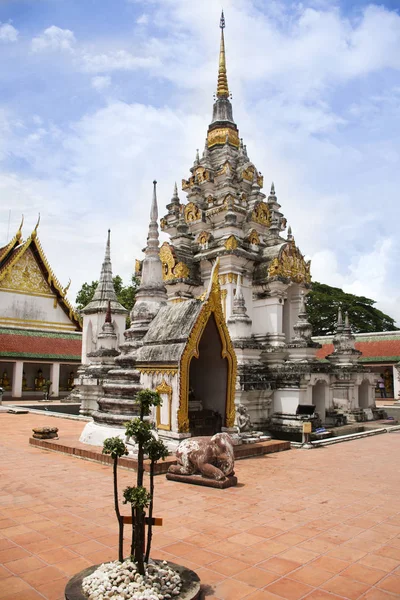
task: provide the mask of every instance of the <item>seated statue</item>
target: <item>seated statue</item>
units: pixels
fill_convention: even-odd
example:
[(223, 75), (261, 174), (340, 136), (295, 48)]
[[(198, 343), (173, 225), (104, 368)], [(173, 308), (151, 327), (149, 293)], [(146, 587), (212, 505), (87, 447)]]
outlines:
[(6, 370), (4, 370), (3, 375), (1, 381), (1, 387), (5, 388), (3, 389), (8, 389), (10, 386), (10, 381)]
[(183, 475), (190, 475), (201, 474), (203, 477), (220, 481), (226, 479), (227, 476), (234, 474), (234, 453), (232, 439), (227, 433), (218, 433), (211, 437), (206, 436), (200, 437), (189, 438), (181, 442), (176, 452), (176, 456), (178, 464), (170, 466), (168, 472)]
[(37, 376), (34, 381), (35, 387), (35, 391), (41, 391), (45, 383), (45, 378), (43, 377), (43, 373), (41, 369), (39, 369), (37, 373)]
[(68, 382), (67, 381), (67, 386), (68, 390), (71, 390), (74, 386), (74, 380), (75, 376), (73, 371), (71, 371), (69, 375)]
[(23, 372), (22, 383), (22, 390), (25, 391), (27, 390), (27, 381), (25, 371)]
[(250, 418), (247, 409), (243, 404), (239, 404), (236, 410), (236, 423), (239, 433), (247, 432), (252, 430), (252, 426)]

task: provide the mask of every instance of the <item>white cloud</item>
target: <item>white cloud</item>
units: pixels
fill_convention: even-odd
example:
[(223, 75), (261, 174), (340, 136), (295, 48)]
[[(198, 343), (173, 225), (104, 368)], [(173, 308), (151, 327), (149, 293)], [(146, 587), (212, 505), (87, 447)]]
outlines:
[(32, 50), (35, 52), (39, 52), (47, 50), (55, 50), (72, 51), (76, 41), (75, 37), (72, 31), (68, 29), (63, 29), (53, 25), (44, 30), (42, 34), (32, 39)]
[(94, 88), (98, 91), (102, 91), (110, 87), (111, 83), (111, 77), (109, 76), (93, 76), (91, 80), (91, 84), (93, 88)]
[[(400, 205), (396, 202), (400, 183), (400, 143), (394, 127), (400, 117), (398, 80), (391, 70), (400, 68), (400, 16), (384, 7), (370, 6), (351, 20), (325, 0), (313, 2), (314, 8), (280, 2), (233, 0), (226, 11), (226, 39), (229, 83), (232, 91), (234, 115), (252, 159), (265, 176), (266, 188), (274, 179), (281, 205), (302, 251), (311, 256), (313, 278), (375, 299), (400, 321), (399, 297), (400, 287), (396, 275), (399, 248), (393, 229), (400, 220)], [(50, 124), (42, 113), (30, 124), (21, 123), (18, 114), (0, 121), (0, 160), (12, 156), (29, 165), (29, 174), (16, 175), (11, 166), (0, 181), (1, 197), (8, 199), (13, 209), (24, 210), (34, 224), (39, 206), (43, 216), (40, 228), (43, 244), (60, 279), (67, 282), (73, 264), (72, 298), (83, 282), (97, 277), (103, 256), (106, 231), (111, 226), (114, 272), (129, 277), (135, 257), (139, 257), (146, 238), (152, 179), (158, 179), (160, 215), (171, 197), (173, 182), (187, 176), (197, 148), (202, 146), (210, 116), (217, 69), (219, 5), (211, 0), (195, 3), (184, 0), (161, 0), (143, 4), (157, 31), (153, 38), (143, 37), (143, 29), (134, 25), (136, 37), (92, 40), (90, 45), (67, 36), (67, 49), (74, 48), (72, 62), (79, 71), (88, 72), (91, 86), (100, 91), (107, 89), (106, 107), (93, 109), (82, 103), (84, 116), (71, 123)], [(140, 87), (142, 72), (155, 76), (142, 87), (143, 103), (132, 103), (131, 70), (137, 70), (135, 81)], [(118, 94), (127, 101), (116, 101), (109, 73), (118, 70)], [(36, 39), (46, 38), (38, 49), (59, 48), (47, 31)], [(163, 92), (161, 109), (151, 106), (154, 96), (159, 101)], [(0, 233), (4, 231), (7, 215), (0, 219)]]
[(18, 38), (18, 30), (12, 26), (13, 25), (6, 23), (8, 24), (0, 24), (0, 41), (5, 42), (16, 42)]
[(159, 59), (155, 57), (147, 57), (137, 56), (125, 50), (119, 50), (112, 52), (97, 54), (84, 53), (81, 58), (83, 70), (91, 73), (100, 72), (107, 72), (117, 70), (131, 70), (155, 67), (160, 65)]
[(137, 24), (144, 25), (148, 23), (149, 19), (148, 15), (144, 13), (145, 14), (140, 15), (136, 21)]

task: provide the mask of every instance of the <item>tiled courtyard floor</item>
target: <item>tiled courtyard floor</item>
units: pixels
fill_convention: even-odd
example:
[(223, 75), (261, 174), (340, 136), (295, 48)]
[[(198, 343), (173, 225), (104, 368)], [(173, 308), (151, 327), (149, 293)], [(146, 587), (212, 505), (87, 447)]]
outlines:
[[(163, 475), (156, 479), (156, 516), (164, 517), (164, 525), (154, 533), (153, 556), (178, 562), (196, 570), (202, 580), (204, 599), (245, 600), (333, 600), (340, 599), (392, 600), (400, 597), (400, 434), (394, 433), (309, 451), (293, 450), (237, 462), (238, 487), (225, 490), (216, 490), (168, 482)], [(0, 600), (60, 600), (69, 577), (89, 565), (116, 558), (116, 523), (113, 511), (111, 467), (29, 447), (28, 440), (32, 427), (50, 424), (60, 427), (60, 437), (82, 430), (84, 423), (38, 415), (0, 415)], [(120, 470), (120, 489), (132, 483), (132, 472)]]

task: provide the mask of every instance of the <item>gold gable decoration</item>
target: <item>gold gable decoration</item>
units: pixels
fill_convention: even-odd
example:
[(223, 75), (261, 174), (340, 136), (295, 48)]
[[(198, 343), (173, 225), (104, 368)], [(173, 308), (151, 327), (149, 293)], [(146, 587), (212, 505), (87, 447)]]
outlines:
[(178, 432), (185, 433), (189, 431), (189, 414), (188, 410), (189, 384), (189, 374), (191, 359), (199, 357), (199, 346), (202, 335), (209, 319), (213, 314), (218, 329), (222, 345), (221, 357), (228, 360), (227, 390), (224, 427), (233, 427), (235, 418), (235, 406), (234, 402), (237, 372), (237, 361), (235, 351), (231, 341), (224, 314), (221, 299), (221, 290), (219, 282), (219, 258), (212, 272), (211, 289), (206, 293), (203, 306), (188, 338), (187, 343), (180, 362), (180, 399), (178, 413)]
[(238, 248), (238, 242), (235, 236), (233, 235), (231, 235), (226, 241), (224, 244), (225, 249), (228, 250), (234, 250)]
[(195, 170), (195, 176), (197, 176), (197, 181), (198, 183), (202, 183), (210, 180), (210, 174), (204, 167), (200, 166)]
[(11, 268), (7, 270), (5, 275), (0, 282), (0, 288), (21, 292), (34, 295), (39, 295), (54, 296), (49, 284), (44, 277), (29, 247)]
[(204, 245), (208, 243), (210, 238), (210, 233), (207, 232), (207, 231), (203, 231), (198, 235), (197, 239), (197, 243), (200, 245)]
[(255, 167), (252, 165), (250, 165), (242, 171), (242, 178), (247, 181), (252, 182), (253, 182), (255, 170)]
[(186, 223), (192, 222), (196, 221), (201, 220), (202, 216), (201, 211), (193, 202), (190, 202), (185, 206), (184, 211), (184, 216)]
[(248, 240), (250, 244), (255, 245), (259, 245), (260, 243), (260, 238), (256, 230), (254, 228), (250, 233), (248, 237)]
[(284, 247), (280, 254), (279, 258), (274, 258), (271, 263), (268, 270), (268, 274), (270, 277), (274, 277), (278, 276), (289, 279), (298, 284), (302, 283), (307, 284), (311, 283), (310, 265), (311, 265), (310, 261), (305, 261), (303, 256), (300, 251), (296, 246), (294, 240), (292, 240)]
[(264, 202), (260, 202), (255, 205), (251, 218), (252, 221), (265, 226), (269, 227), (271, 224), (271, 214), (268, 205)]
[(173, 248), (168, 242), (164, 242), (161, 247), (159, 255), (162, 263), (163, 279), (165, 281), (170, 281), (174, 279), (181, 278), (185, 278), (189, 277), (190, 271), (188, 266), (183, 262), (177, 262), (173, 252)]

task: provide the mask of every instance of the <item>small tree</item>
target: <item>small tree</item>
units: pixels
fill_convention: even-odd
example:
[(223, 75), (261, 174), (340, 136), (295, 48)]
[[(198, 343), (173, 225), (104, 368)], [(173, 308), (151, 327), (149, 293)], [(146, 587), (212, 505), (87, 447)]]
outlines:
[(121, 516), (119, 508), (118, 495), (117, 468), (118, 458), (128, 454), (127, 448), (124, 442), (118, 437), (113, 437), (105, 440), (103, 444), (103, 453), (111, 456), (113, 460), (113, 473), (114, 495), (114, 505), (119, 527), (118, 561), (123, 562), (123, 517)]
[[(136, 562), (139, 574), (144, 575), (145, 571), (144, 563), (149, 561), (152, 536), (152, 522), (154, 495), (154, 475), (156, 462), (168, 456), (168, 449), (162, 441), (156, 439), (153, 434), (153, 426), (148, 418), (153, 407), (161, 405), (162, 400), (157, 392), (146, 389), (139, 392), (134, 400), (139, 406), (139, 417), (126, 423), (126, 436), (134, 439), (138, 447), (137, 468), (137, 479), (136, 486), (129, 486), (123, 491), (124, 503), (131, 504), (132, 525), (131, 548), (131, 558)], [(117, 470), (118, 458), (128, 453), (125, 443), (120, 438), (110, 438), (104, 441), (103, 450), (104, 454), (110, 454), (114, 461), (114, 498), (115, 510), (119, 525), (119, 561), (123, 562), (123, 518), (120, 513), (118, 501)], [(150, 492), (143, 486), (144, 472), (144, 457), (146, 453), (150, 459)], [(149, 508), (147, 546), (145, 538), (146, 508)]]

